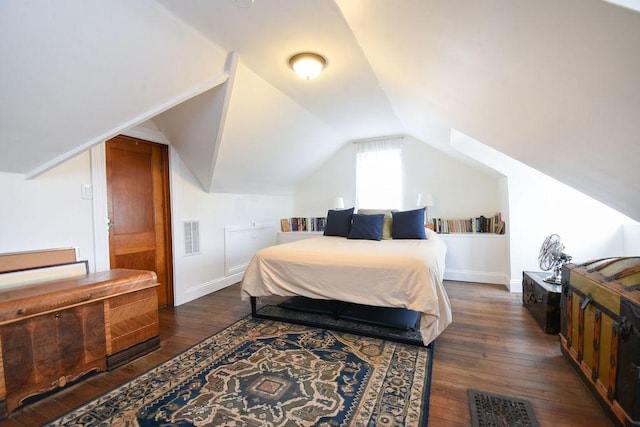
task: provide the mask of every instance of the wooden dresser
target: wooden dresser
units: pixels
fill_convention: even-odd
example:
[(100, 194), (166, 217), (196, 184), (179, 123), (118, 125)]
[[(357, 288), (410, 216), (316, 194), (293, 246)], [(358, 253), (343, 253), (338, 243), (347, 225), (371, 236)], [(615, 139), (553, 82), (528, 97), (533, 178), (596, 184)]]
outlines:
[(118, 269), (53, 280), (46, 280), (19, 286), (0, 287), (0, 419), (18, 407), (26, 403), (27, 399), (65, 386), (90, 373), (113, 369), (159, 347), (159, 330), (156, 273), (149, 271)]

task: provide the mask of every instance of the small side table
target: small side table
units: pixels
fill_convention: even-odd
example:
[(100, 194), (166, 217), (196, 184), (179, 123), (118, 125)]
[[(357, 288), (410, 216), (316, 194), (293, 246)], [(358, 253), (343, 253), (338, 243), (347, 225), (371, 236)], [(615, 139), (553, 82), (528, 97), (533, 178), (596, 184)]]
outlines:
[(560, 303), (562, 286), (545, 282), (544, 278), (551, 274), (540, 272), (528, 272), (523, 272), (522, 292), (523, 304), (532, 314), (545, 333), (552, 334), (558, 334), (560, 331)]

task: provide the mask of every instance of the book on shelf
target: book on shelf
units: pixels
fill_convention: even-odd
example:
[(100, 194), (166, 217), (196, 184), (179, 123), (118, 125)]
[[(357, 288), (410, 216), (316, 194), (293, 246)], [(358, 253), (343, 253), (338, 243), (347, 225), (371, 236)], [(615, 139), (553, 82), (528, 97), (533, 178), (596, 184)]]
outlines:
[(290, 218), (285, 218), (281, 219), (281, 230), (284, 232), (298, 231), (307, 232), (320, 231), (324, 231), (326, 224), (326, 217), (292, 217)]
[(482, 215), (474, 218), (455, 219), (437, 218), (433, 218), (433, 229), (438, 233), (444, 234), (453, 233), (485, 233), (504, 234), (505, 232), (506, 225), (502, 218), (501, 213), (499, 212), (492, 216), (486, 216)]

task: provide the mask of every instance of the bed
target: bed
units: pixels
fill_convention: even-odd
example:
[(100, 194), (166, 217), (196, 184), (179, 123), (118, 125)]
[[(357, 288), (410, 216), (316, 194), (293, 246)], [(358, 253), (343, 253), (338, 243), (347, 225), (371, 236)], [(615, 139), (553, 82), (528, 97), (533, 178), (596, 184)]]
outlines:
[(284, 296), (299, 296), (320, 300), (335, 300), (381, 307), (405, 308), (420, 313), (419, 330), (424, 346), (428, 345), (452, 322), (451, 307), (443, 283), (445, 264), (446, 246), (436, 233), (426, 228), (426, 239), (385, 239), (379, 240), (353, 239), (337, 236), (320, 236), (270, 247), (258, 251), (251, 260), (243, 277), (241, 290), (242, 300), (252, 299), (252, 310), (255, 316), (255, 298), (273, 295)]

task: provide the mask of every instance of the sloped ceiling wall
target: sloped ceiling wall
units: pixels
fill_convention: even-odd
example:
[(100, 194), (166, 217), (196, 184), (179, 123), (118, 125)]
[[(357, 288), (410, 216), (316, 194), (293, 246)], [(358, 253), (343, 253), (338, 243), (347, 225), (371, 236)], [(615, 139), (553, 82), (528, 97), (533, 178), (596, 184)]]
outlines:
[(224, 131), (223, 139), (215, 169), (212, 190), (216, 192), (269, 194), (292, 194), (295, 184), (314, 170), (336, 152), (343, 139), (333, 129), (266, 82), (245, 66), (239, 64)]
[(363, 49), (408, 133), (430, 143), (447, 142), (446, 129), (456, 129), (581, 191), (636, 219), (640, 219), (640, 168), (636, 167), (640, 151), (640, 13), (597, 0), (491, 1), (459, 2), (444, 0), (389, 2), (382, 0), (338, 0), (341, 10)]
[[(230, 0), (204, 1), (158, 0), (165, 7), (219, 46), (239, 54), (241, 62), (261, 78), (339, 133), (344, 138), (342, 143), (350, 139), (372, 137), (397, 133), (402, 130), (402, 126), (370, 65), (366, 55), (334, 0), (278, 0), (274, 1), (256, 0), (250, 8), (239, 8)], [(302, 51), (314, 51), (326, 56), (328, 63), (320, 78), (310, 81), (302, 81), (290, 69), (288, 61), (291, 56)]]
[[(27, 2), (15, 0), (0, 3), (0, 52), (3, 58), (0, 115), (0, 170), (34, 175), (119, 132), (155, 116), (199, 94), (226, 84), (225, 60), (231, 51), (239, 55), (237, 82), (233, 86), (215, 148), (205, 154), (213, 168), (209, 191), (284, 193), (348, 140), (405, 133), (450, 153), (449, 129), (456, 129), (566, 183), (636, 219), (640, 219), (640, 79), (640, 14), (599, 0), (564, 0), (459, 2), (444, 0), (300, 0), (256, 1), (250, 9), (237, 8), (232, 1), (139, 0), (134, 2)], [(328, 57), (327, 70), (314, 82), (299, 81), (288, 68), (287, 58), (302, 50), (318, 51)], [(198, 143), (179, 141), (181, 156), (198, 152)]]
[(155, 117), (153, 121), (168, 138), (185, 163), (196, 177), (205, 191), (211, 191), (214, 171), (224, 128), (226, 124), (226, 116), (234, 84), (238, 60), (237, 54), (231, 53), (227, 58), (225, 70), (228, 77), (225, 82), (218, 86), (188, 100)]
[(229, 77), (224, 83), (177, 106), (155, 117), (153, 121), (176, 149), (182, 159), (199, 181), (203, 190), (208, 192), (250, 194), (292, 194), (296, 183), (332, 155), (342, 138), (328, 126), (258, 76), (237, 60), (237, 55), (232, 54), (228, 61), (234, 64), (226, 69)]
[(0, 69), (0, 141), (1, 147), (0, 170), (35, 175), (191, 97), (224, 81), (225, 52), (151, 0), (100, 2), (72, 0), (62, 2), (0, 1), (0, 54), (2, 58)]

